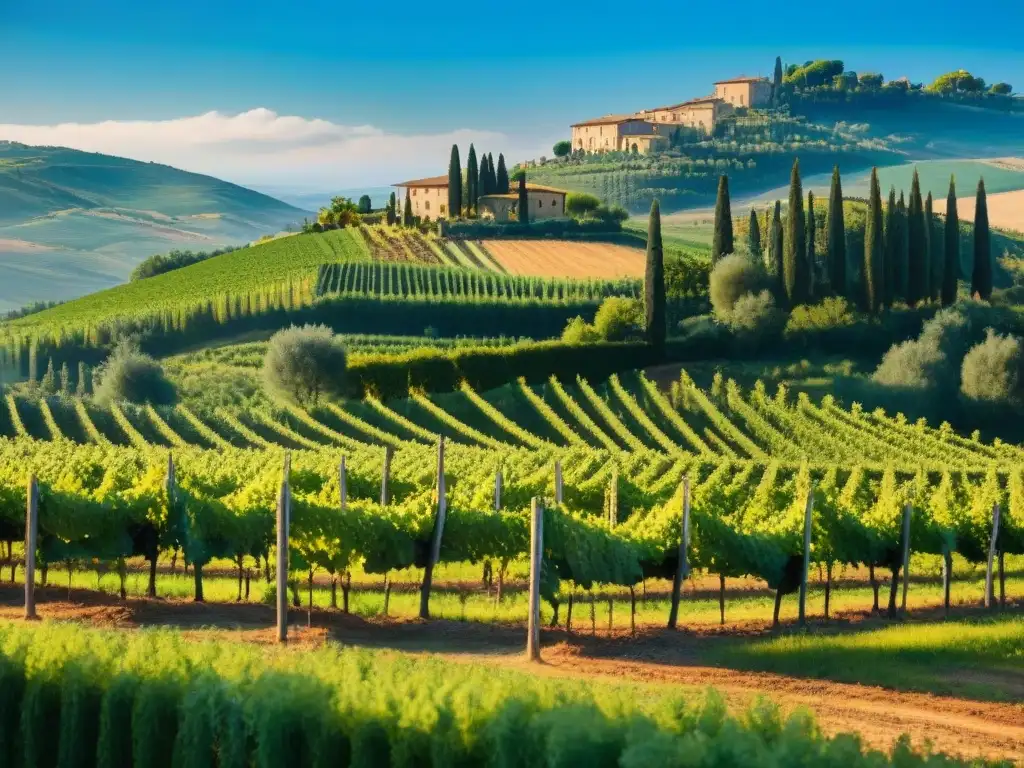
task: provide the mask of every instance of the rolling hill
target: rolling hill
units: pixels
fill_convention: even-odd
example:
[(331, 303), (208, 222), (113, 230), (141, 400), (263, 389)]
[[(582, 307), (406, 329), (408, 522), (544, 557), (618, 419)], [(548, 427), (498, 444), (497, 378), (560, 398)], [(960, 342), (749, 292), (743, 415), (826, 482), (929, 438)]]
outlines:
[(218, 179), (162, 165), (56, 147), (35, 147), (0, 141), (0, 311), (37, 301), (72, 298), (124, 282), (133, 266), (149, 255), (174, 249), (209, 250), (225, 245), (245, 243), (299, 223), (307, 212), (263, 194)]

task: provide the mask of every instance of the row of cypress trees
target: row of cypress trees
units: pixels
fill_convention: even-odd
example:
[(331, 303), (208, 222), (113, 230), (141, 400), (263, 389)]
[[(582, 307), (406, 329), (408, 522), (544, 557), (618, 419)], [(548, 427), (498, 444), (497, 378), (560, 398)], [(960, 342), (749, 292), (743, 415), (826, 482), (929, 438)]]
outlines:
[(470, 145), (467, 161), (465, 184), (463, 184), (463, 177), (458, 146), (453, 144), (451, 152), (448, 175), (448, 209), (450, 218), (457, 218), (464, 212), (469, 216), (479, 215), (479, 198), (485, 195), (510, 193), (510, 182), (504, 157), (500, 152), (496, 167), (491, 153), (481, 154), (479, 161), (474, 145)]
[[(918, 173), (914, 172), (909, 202), (905, 201), (902, 192), (898, 201), (892, 188), (884, 209), (876, 169), (872, 169), (868, 202), (863, 269), (863, 306), (873, 313), (902, 299), (911, 307), (923, 301), (940, 301), (944, 307), (956, 302), (958, 282), (961, 277), (961, 245), (955, 179), (951, 177), (944, 225), (940, 229), (935, 220), (931, 193), (922, 204)], [(984, 179), (980, 179), (977, 187), (970, 282), (970, 294), (984, 300), (990, 299), (993, 288), (993, 263)]]
[[(865, 232), (863, 266), (860, 284), (856, 286), (848, 269), (847, 240), (841, 176), (837, 165), (833, 170), (825, 229), (824, 264), (819, 265), (815, 242), (816, 214), (813, 194), (808, 194), (806, 211), (798, 159), (792, 167), (787, 215), (783, 220), (780, 200), (769, 213), (768, 242), (763, 245), (756, 211), (750, 210), (747, 250), (753, 258), (766, 260), (769, 271), (778, 279), (778, 298), (791, 307), (812, 302), (829, 294), (843, 296), (873, 312), (902, 300), (912, 307), (924, 301), (938, 301), (947, 306), (955, 301), (960, 273), (960, 243), (955, 182), (951, 177), (944, 228), (937, 225), (931, 193), (922, 201), (918, 172), (914, 171), (909, 202), (891, 188), (887, 205), (883, 204), (876, 168), (872, 171)], [(984, 180), (978, 184), (974, 232), (971, 294), (987, 300), (992, 294), (993, 267)], [(735, 250), (728, 177), (720, 177), (712, 243), (712, 265)]]

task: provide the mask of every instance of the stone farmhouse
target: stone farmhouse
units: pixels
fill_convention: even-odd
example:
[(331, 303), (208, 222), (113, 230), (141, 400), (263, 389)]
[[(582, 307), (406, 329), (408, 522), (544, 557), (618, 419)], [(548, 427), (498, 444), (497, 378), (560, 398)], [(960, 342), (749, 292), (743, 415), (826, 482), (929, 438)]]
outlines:
[(573, 124), (571, 142), (573, 151), (592, 153), (618, 151), (646, 154), (668, 148), (670, 135), (678, 126), (696, 129), (707, 135), (712, 135), (720, 120), (740, 108), (768, 106), (771, 102), (772, 88), (769, 79), (761, 77), (738, 77), (714, 83), (715, 91), (713, 95), (671, 105), (642, 110), (629, 115), (610, 115)]
[[(404, 210), (404, 200), (408, 191), (413, 216), (425, 220), (434, 220), (448, 218), (448, 175), (406, 181), (393, 185), (397, 190), (396, 196), (400, 212)], [(529, 216), (532, 220), (564, 217), (567, 191), (551, 187), (527, 183), (527, 199), (530, 207)], [(479, 210), (481, 218), (492, 218), (501, 222), (509, 221), (518, 206), (518, 191), (511, 191), (510, 193), (486, 195), (479, 198)]]

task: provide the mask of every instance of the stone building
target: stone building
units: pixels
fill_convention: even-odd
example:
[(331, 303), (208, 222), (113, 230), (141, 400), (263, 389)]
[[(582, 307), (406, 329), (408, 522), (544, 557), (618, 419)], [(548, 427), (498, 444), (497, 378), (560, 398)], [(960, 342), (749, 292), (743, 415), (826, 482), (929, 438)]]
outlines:
[(432, 220), (440, 218), (447, 218), (448, 194), (448, 174), (444, 175), (408, 181), (392, 185), (397, 188), (396, 198), (399, 207), (398, 211), (399, 219), (404, 212), (406, 192), (408, 191), (410, 199), (413, 216), (426, 220)]
[(668, 146), (668, 138), (659, 132), (656, 126), (643, 117), (635, 115), (610, 115), (571, 125), (573, 151), (582, 151), (587, 153), (619, 151), (643, 154), (662, 149)]
[[(527, 182), (526, 187), (530, 221), (564, 217), (567, 191), (556, 188), (534, 184)], [(502, 194), (483, 195), (479, 199), (479, 212), (481, 218), (491, 218), (499, 222), (511, 221), (511, 215), (514, 211), (518, 216), (518, 196), (517, 185), (513, 182), (513, 192)]]
[(772, 85), (768, 78), (762, 77), (739, 77), (714, 83), (715, 89), (715, 96), (734, 107), (758, 107), (770, 105), (772, 97)]
[(668, 135), (678, 126), (690, 127), (702, 131), (705, 135), (712, 136), (719, 119), (733, 111), (733, 107), (723, 99), (714, 97), (704, 97), (672, 105), (641, 111), (638, 115), (651, 122), (656, 126), (659, 132)]

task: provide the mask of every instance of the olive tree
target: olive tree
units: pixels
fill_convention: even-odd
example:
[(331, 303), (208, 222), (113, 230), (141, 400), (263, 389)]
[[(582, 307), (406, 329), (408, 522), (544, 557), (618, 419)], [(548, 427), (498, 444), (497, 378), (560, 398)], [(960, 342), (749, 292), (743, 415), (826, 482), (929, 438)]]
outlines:
[(122, 341), (105, 361), (95, 369), (93, 375), (95, 401), (102, 405), (124, 401), (157, 405), (170, 405), (176, 400), (175, 388), (167, 378), (160, 363), (142, 352), (134, 341)]
[(272, 394), (302, 405), (316, 405), (321, 395), (336, 395), (342, 392), (345, 381), (347, 361), (346, 351), (340, 340), (329, 327), (322, 325), (306, 325), (301, 327), (293, 326), (277, 332), (270, 340), (263, 364), (263, 376), (266, 387)]

